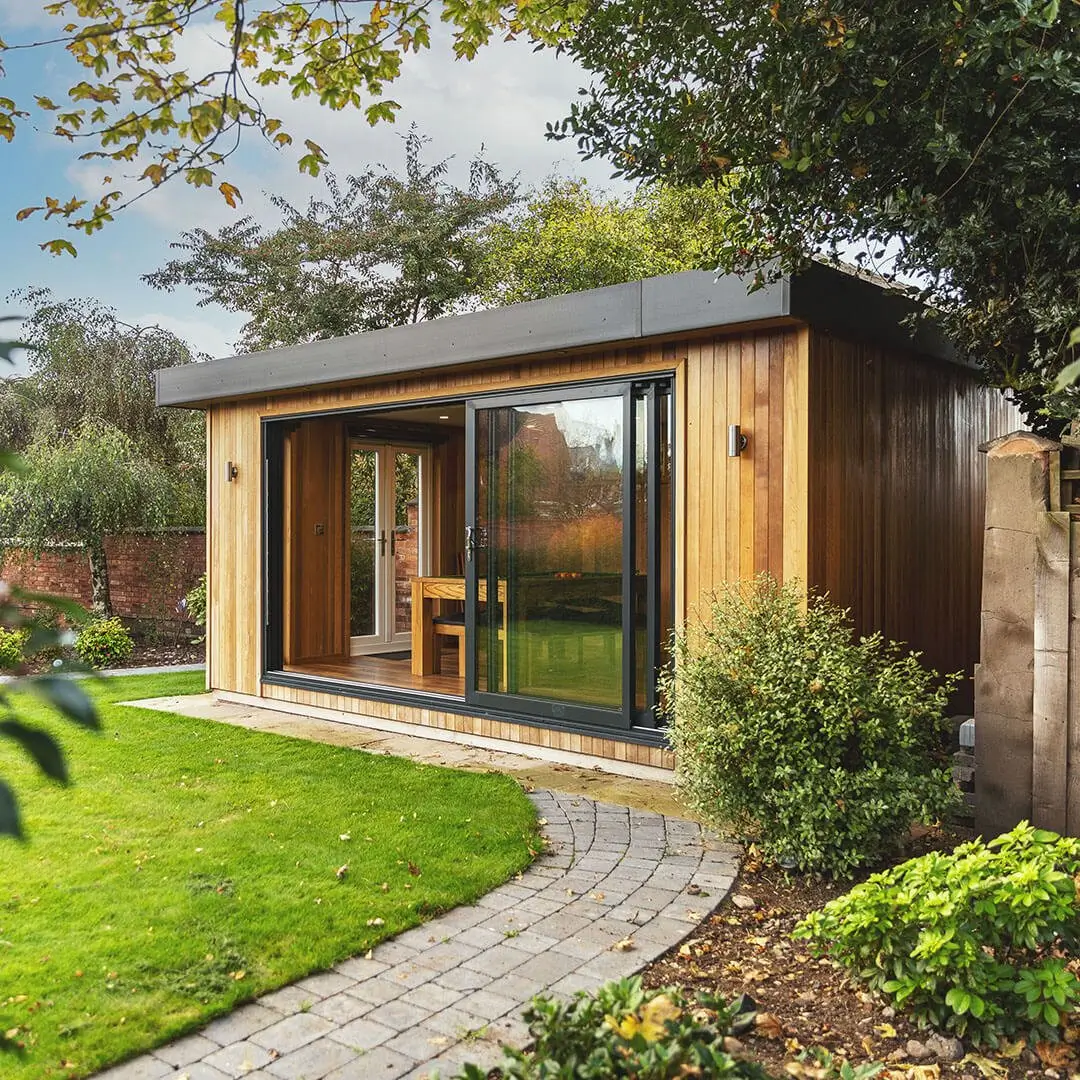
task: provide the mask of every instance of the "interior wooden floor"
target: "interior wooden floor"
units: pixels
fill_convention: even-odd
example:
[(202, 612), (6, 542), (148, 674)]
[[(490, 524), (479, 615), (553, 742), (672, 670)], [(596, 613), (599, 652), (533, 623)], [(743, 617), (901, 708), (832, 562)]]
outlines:
[(460, 697), (464, 697), (464, 675), (458, 673), (458, 646), (454, 643), (442, 651), (440, 658), (440, 673), (428, 676), (414, 676), (411, 671), (411, 659), (408, 654), (402, 659), (392, 659), (385, 656), (358, 656), (321, 661), (308, 661), (298, 664), (285, 664), (284, 670), (291, 672), (391, 688)]

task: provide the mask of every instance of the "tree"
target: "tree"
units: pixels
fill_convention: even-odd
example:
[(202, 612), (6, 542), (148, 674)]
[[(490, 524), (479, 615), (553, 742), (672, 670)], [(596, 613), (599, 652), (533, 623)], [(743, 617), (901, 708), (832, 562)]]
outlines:
[(591, 87), (566, 120), (550, 129), (555, 137), (575, 136), (585, 154), (609, 157), (623, 177), (699, 184), (733, 176), (730, 227), (717, 252), (723, 269), (775, 273), (796, 269), (814, 254), (836, 255), (865, 244), (872, 262), (891, 256), (889, 276), (914, 278), (918, 296), (932, 305), (943, 329), (960, 350), (980, 361), (993, 383), (1011, 389), (1030, 414), (1074, 413), (1075, 402), (1046, 392), (1055, 374), (1073, 355), (1068, 332), (1080, 322), (1080, 144), (1075, 135), (1077, 88), (1080, 83), (1080, 5), (1052, 0), (955, 0), (950, 4), (874, 0), (775, 0), (771, 5), (749, 0), (609, 0), (593, 6), (565, 48), (595, 76)]
[(629, 196), (621, 197), (591, 190), (584, 179), (549, 179), (509, 221), (497, 223), (492, 229), (489, 249), (490, 281), (482, 296), (489, 305), (505, 304), (637, 280), (645, 277), (715, 266), (713, 250), (725, 227), (726, 197), (717, 187), (677, 188), (656, 184), (645, 185)]
[(516, 180), (505, 178), (479, 155), (470, 162), (468, 188), (457, 187), (447, 179), (447, 160), (426, 166), (420, 159), (425, 140), (413, 129), (405, 138), (405, 172), (403, 177), (377, 166), (341, 182), (332, 174), (327, 175), (328, 200), (312, 199), (303, 212), (278, 195), (271, 198), (283, 221), (269, 232), (247, 216), (213, 234), (201, 228), (185, 232), (174, 246), (187, 254), (144, 278), (155, 287), (171, 290), (180, 285), (192, 286), (200, 295), (200, 306), (212, 303), (251, 316), (243, 329), (242, 347), (257, 350), (435, 318), (461, 309), (474, 301), (491, 266), (485, 256), (485, 233), (516, 199)]
[(106, 536), (138, 529), (156, 530), (174, 523), (184, 516), (184, 494), (173, 473), (144, 454), (132, 439), (116, 427), (86, 419), (75, 433), (47, 434), (27, 447), (19, 471), (0, 474), (0, 532), (37, 551), (55, 540), (84, 545), (90, 567), (92, 606), (99, 613), (111, 616), (109, 574), (104, 542)]
[(43, 434), (74, 433), (86, 421), (108, 423), (126, 434), (149, 458), (189, 476), (189, 486), (196, 491), (203, 491), (204, 430), (201, 416), (188, 410), (157, 408), (154, 396), (154, 371), (195, 362), (197, 356), (177, 336), (156, 326), (138, 327), (120, 321), (115, 311), (94, 300), (57, 300), (47, 289), (25, 289), (11, 298), (32, 311), (19, 328), (23, 343), (29, 350), (28, 375), (0, 380), (0, 444), (21, 452)]
[[(310, 0), (306, 3), (273, 2), (249, 7), (244, 0), (58, 0), (44, 5), (44, 12), (57, 20), (57, 30), (40, 39), (0, 42), (0, 53), (62, 47), (85, 71), (85, 78), (68, 89), (68, 102), (57, 102), (40, 93), (32, 103), (0, 96), (0, 137), (11, 141), (21, 127), (39, 127), (86, 149), (78, 157), (108, 165), (101, 196), (93, 202), (74, 196), (47, 196), (42, 205), (24, 208), (20, 219), (40, 212), (89, 234), (113, 219), (116, 212), (155, 187), (178, 176), (196, 187), (214, 185), (231, 206), (243, 198), (236, 186), (220, 178), (220, 169), (249, 128), (281, 150), (297, 144), (299, 169), (316, 176), (328, 160), (322, 148), (269, 113), (263, 96), (268, 87), (287, 86), (294, 98), (316, 96), (321, 104), (334, 110), (361, 108), (369, 124), (393, 120), (400, 105), (383, 94), (400, 72), (405, 55), (430, 47), (432, 0)], [(540, 44), (552, 44), (565, 37), (590, 0), (442, 0), (439, 17), (451, 30), (454, 55), (468, 60), (493, 36), (525, 36)], [(178, 46), (185, 32), (217, 24), (222, 61), (206, 70), (188, 70), (177, 63)], [(76, 253), (71, 241), (59, 237), (41, 245), (54, 253)], [(111, 174), (133, 165), (143, 171), (125, 179)]]

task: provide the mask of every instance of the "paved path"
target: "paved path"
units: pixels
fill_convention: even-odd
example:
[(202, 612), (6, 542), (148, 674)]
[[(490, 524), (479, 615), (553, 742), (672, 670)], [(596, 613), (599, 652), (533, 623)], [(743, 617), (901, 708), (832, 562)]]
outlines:
[[(376, 947), (370, 959), (358, 957), (245, 1005), (202, 1030), (99, 1075), (98, 1080), (230, 1080), (394, 1080), (438, 1075), (449, 1079), (466, 1060), (489, 1066), (499, 1060), (499, 1042), (525, 1045), (528, 1031), (519, 1016), (524, 1003), (542, 990), (565, 996), (635, 972), (687, 935), (726, 895), (737, 869), (738, 849), (706, 840), (697, 824), (660, 814), (539, 790), (530, 796), (538, 808), (550, 849), (518, 878), (488, 893), (473, 906), (460, 907)], [(612, 948), (632, 937), (632, 950)]]

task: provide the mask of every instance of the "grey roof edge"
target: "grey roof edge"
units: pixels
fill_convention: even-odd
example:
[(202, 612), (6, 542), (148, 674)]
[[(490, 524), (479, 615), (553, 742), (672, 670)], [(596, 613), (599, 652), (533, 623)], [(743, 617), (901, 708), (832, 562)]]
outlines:
[(918, 339), (899, 323), (913, 304), (880, 287), (835, 269), (817, 265), (793, 279), (783, 277), (751, 293), (746, 277), (691, 271), (429, 321), (166, 369), (155, 372), (156, 403), (161, 406), (203, 406), (214, 401), (390, 377), (481, 362), (560, 352), (791, 317), (817, 325), (862, 334), (948, 359), (940, 341)]

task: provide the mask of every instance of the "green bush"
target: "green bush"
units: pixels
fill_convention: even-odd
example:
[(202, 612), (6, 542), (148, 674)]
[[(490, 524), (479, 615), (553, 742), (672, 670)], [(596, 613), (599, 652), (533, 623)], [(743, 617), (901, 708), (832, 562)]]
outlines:
[(133, 650), (133, 642), (129, 632), (117, 617), (99, 619), (86, 625), (79, 630), (74, 646), (76, 654), (83, 663), (98, 669), (120, 666), (129, 658)]
[(943, 714), (956, 677), (940, 678), (880, 635), (856, 639), (845, 612), (819, 596), (804, 606), (800, 588), (764, 576), (720, 592), (711, 602), (711, 620), (676, 637), (674, 666), (660, 679), (677, 764), (676, 783), (684, 801), (710, 824), (754, 839), (766, 857), (803, 870), (826, 870), (841, 876), (878, 859), (901, 840), (915, 821), (932, 822), (951, 810), (959, 798), (944, 751), (946, 724)]
[[(527, 1052), (505, 1047), (502, 1076), (519, 1080), (554, 1078), (561, 1080), (663, 1080), (683, 1076), (736, 1077), (746, 1080), (763, 1080), (768, 1074), (757, 1064), (732, 1057), (722, 1047), (735, 1015), (722, 999), (705, 993), (692, 998), (675, 989), (645, 990), (637, 977), (603, 985), (593, 996), (581, 991), (566, 1003), (539, 996), (524, 1011), (534, 1046)], [(486, 1080), (488, 1069), (469, 1064), (458, 1075), (458, 1080)]]
[(829, 955), (910, 1013), (920, 1022), (994, 1044), (999, 1037), (1021, 1033), (1035, 1038), (1052, 1037), (1066, 1014), (1080, 1002), (1080, 983), (1066, 967), (1065, 957), (1073, 954), (1080, 931), (1076, 876), (1080, 867), (1080, 841), (1023, 824), (987, 844), (980, 840), (960, 846), (950, 854), (930, 853), (874, 876), (806, 918), (795, 930), (795, 936), (809, 940), (818, 953)]
[(0, 669), (12, 670), (20, 666), (25, 661), (24, 650), (31, 633), (26, 627), (10, 628), (0, 627)]
[[(204, 571), (196, 584), (186, 595), (184, 599), (183, 607), (197, 626), (206, 627), (207, 603), (207, 575)], [(205, 634), (195, 641), (198, 642), (205, 640)]]

